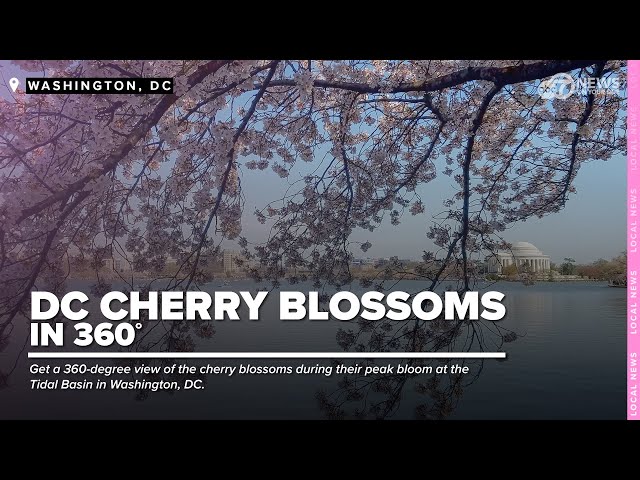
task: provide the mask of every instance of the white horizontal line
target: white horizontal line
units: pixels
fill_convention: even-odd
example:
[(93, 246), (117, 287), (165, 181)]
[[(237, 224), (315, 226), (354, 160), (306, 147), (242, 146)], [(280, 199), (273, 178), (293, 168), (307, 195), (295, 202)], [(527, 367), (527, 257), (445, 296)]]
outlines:
[(134, 358), (168, 358), (172, 359), (185, 358), (239, 359), (248, 358), (268, 359), (323, 358), (329, 359), (338, 358), (398, 358), (402, 359), (409, 358), (443, 358), (447, 359), (462, 358), (484, 359), (489, 358), (506, 358), (506, 352), (28, 352), (28, 358), (103, 358), (107, 359)]

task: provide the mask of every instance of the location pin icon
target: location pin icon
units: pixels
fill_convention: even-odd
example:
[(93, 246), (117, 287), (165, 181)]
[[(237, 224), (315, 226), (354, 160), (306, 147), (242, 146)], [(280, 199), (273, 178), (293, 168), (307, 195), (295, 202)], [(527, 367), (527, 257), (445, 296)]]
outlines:
[(14, 77), (9, 80), (9, 82), (11, 89), (15, 92), (19, 85), (19, 83), (20, 83), (18, 79)]

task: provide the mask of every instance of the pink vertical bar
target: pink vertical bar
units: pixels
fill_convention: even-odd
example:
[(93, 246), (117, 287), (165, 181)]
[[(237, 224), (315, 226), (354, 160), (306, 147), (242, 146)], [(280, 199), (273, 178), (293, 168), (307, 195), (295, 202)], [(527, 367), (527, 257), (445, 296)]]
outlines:
[(627, 420), (640, 420), (638, 393), (638, 373), (640, 346), (640, 337), (638, 333), (638, 275), (640, 268), (640, 253), (638, 253), (639, 232), (638, 225), (638, 207), (640, 191), (640, 172), (638, 168), (637, 148), (640, 137), (638, 130), (638, 115), (640, 111), (640, 60), (628, 60), (628, 75), (627, 148), (627, 241), (627, 342)]

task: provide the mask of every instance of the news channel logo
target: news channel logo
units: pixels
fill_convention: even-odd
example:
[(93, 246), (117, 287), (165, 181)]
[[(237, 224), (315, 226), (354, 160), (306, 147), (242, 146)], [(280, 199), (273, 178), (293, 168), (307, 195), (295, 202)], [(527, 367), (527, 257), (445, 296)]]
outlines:
[(538, 87), (538, 94), (544, 99), (551, 100), (556, 99), (563, 100), (567, 99), (576, 93), (583, 95), (594, 94), (594, 95), (619, 94), (621, 83), (618, 77), (614, 75), (606, 77), (586, 77), (575, 79), (570, 75), (566, 73), (558, 73), (548, 79), (542, 81)]

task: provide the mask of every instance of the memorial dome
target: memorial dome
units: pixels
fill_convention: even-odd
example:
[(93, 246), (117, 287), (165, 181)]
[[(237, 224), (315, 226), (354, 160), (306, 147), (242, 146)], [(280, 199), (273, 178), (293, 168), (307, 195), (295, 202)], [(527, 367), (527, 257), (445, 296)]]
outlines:
[(485, 259), (488, 273), (496, 273), (501, 274), (504, 267), (515, 266), (519, 272), (521, 267), (525, 267), (530, 272), (539, 272), (548, 271), (551, 266), (551, 261), (549, 256), (545, 254), (532, 243), (521, 241), (513, 243), (510, 249), (498, 251), (490, 255)]
[(513, 255), (517, 257), (524, 256), (543, 256), (544, 254), (534, 245), (528, 242), (519, 241), (512, 244), (511, 251), (508, 250), (504, 253), (513, 253)]

